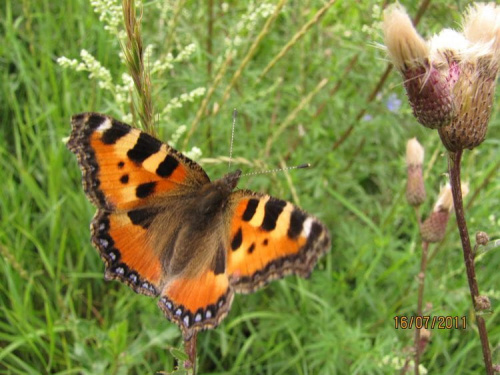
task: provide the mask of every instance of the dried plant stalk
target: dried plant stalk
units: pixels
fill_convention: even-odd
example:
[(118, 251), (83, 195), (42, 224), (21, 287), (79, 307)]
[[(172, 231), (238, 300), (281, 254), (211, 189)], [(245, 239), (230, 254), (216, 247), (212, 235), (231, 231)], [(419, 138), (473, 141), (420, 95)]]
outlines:
[(141, 122), (145, 130), (151, 134), (155, 135), (154, 116), (154, 111), (151, 93), (152, 91), (149, 70), (145, 67), (144, 54), (141, 32), (141, 24), (142, 13), (138, 20), (136, 13), (135, 0), (123, 0), (123, 12), (126, 35), (127, 37), (124, 43), (123, 48), (126, 63), (131, 76), (134, 82), (138, 101), (134, 103), (134, 108), (138, 114)]

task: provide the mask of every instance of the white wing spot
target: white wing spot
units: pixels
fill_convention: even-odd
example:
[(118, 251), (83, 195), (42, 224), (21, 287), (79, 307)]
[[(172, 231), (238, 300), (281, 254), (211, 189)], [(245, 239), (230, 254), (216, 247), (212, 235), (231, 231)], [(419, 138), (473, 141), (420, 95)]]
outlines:
[(302, 236), (308, 238), (311, 231), (312, 226), (314, 219), (313, 219), (310, 217), (309, 217), (304, 221), (303, 225)]
[(105, 121), (96, 129), (99, 131), (104, 131), (111, 128), (112, 126), (111, 120), (109, 118), (105, 118)]

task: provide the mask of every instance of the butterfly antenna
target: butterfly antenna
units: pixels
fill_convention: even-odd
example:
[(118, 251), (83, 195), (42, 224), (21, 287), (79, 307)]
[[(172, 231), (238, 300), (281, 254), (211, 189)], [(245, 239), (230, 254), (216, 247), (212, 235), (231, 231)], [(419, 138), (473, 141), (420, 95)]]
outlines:
[(278, 172), (286, 171), (296, 169), (302, 169), (311, 167), (311, 164), (307, 163), (296, 166), (292, 166), (283, 168), (278, 168), (269, 170), (253, 172), (242, 174), (240, 177), (250, 176), (257, 175), (273, 173)]
[(234, 135), (236, 119), (238, 113), (237, 112), (236, 107), (233, 111), (233, 120), (232, 127), (230, 144), (229, 157), (228, 166), (228, 170), (230, 170), (231, 164), (233, 147)]

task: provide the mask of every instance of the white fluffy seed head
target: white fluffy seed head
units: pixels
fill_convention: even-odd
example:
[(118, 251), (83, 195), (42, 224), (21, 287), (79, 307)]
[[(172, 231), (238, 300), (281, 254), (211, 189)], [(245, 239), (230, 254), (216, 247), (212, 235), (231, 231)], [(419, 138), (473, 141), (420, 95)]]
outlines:
[[(451, 186), (448, 182), (446, 185), (442, 187), (439, 194), (438, 199), (434, 207), (435, 212), (443, 210), (447, 210), (451, 212), (454, 208), (453, 199), (451, 188)], [(462, 197), (465, 198), (469, 192), (469, 187), (467, 183), (463, 183), (461, 186), (462, 193)]]
[(466, 38), (472, 42), (489, 42), (494, 40), (498, 47), (500, 43), (500, 6), (498, 6), (493, 3), (477, 3), (477, 4), (470, 5), (465, 14), (463, 22), (463, 31)]
[(470, 46), (470, 42), (465, 38), (463, 34), (451, 29), (443, 29), (440, 33), (433, 36), (429, 39), (430, 59), (435, 67), (439, 68), (442, 67), (447, 67), (450, 61), (450, 58), (454, 59), (458, 61), (463, 59)]
[(400, 4), (395, 4), (388, 7), (384, 12), (383, 23), (384, 41), (391, 59), (395, 66), (400, 70), (411, 67), (421, 65), (428, 57), (429, 53), (429, 49), (426, 42), (418, 33), (414, 27), (405, 9)]
[(466, 11), (463, 22), (463, 33), (468, 40), (476, 46), (475, 51), (470, 52), (479, 56), (484, 55), (490, 55), (491, 63), (497, 67), (500, 62), (500, 6), (490, 3), (478, 3), (470, 6)]

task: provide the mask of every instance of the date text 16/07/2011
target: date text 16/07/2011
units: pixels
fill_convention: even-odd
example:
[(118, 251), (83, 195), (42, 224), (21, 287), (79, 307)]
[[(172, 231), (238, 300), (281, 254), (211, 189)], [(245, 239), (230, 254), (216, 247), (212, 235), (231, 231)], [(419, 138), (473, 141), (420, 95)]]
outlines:
[(395, 329), (414, 329), (412, 328), (421, 329), (423, 328), (428, 329), (466, 329), (467, 323), (466, 316), (458, 317), (460, 316), (394, 316)]

